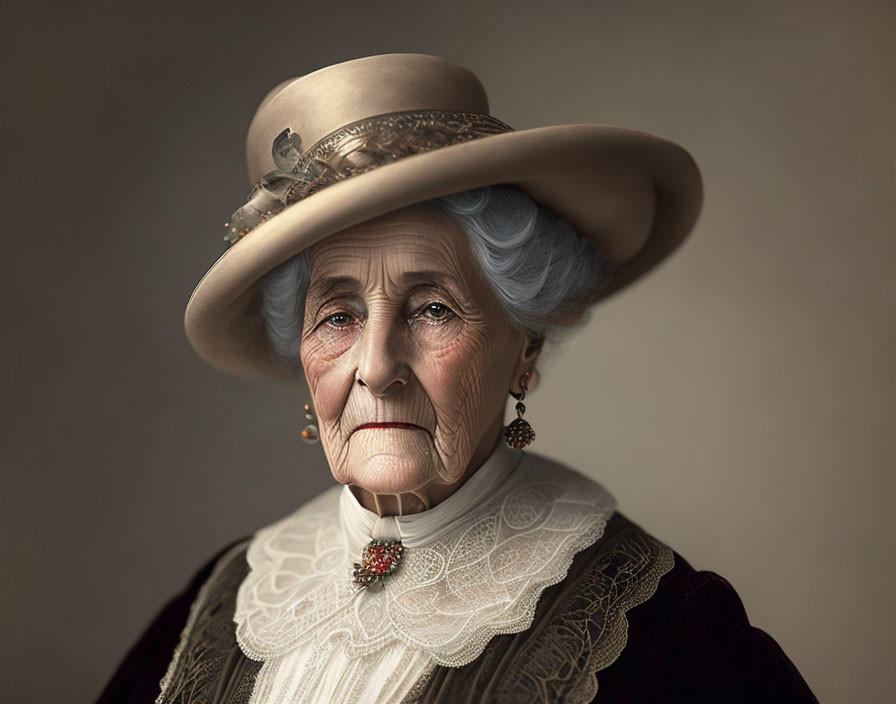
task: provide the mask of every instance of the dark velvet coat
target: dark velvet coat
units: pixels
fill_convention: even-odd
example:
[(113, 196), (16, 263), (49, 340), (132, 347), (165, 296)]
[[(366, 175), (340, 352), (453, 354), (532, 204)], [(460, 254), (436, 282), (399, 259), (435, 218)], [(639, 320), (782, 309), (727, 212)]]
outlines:
[[(618, 513), (610, 520), (602, 539), (577, 555), (565, 580), (543, 591), (532, 626), (521, 633), (495, 636), (477, 660), (462, 668), (438, 667), (412, 696), (420, 704), (464, 702), (596, 702), (604, 704), (627, 702), (818, 702), (803, 679), (772, 637), (750, 625), (742, 603), (729, 582), (713, 572), (694, 570), (684, 559)], [(127, 655), (100, 697), (99, 704), (148, 704), (155, 701), (176, 647), (182, 650), (177, 669), (171, 674), (164, 701), (209, 704), (247, 704), (260, 663), (247, 660), (236, 644), (232, 619), (237, 589), (247, 570), (244, 546), (222, 551), (196, 574), (189, 586), (163, 609)], [(211, 587), (199, 601), (195, 623), (181, 639), (191, 606), (206, 581)], [(218, 559), (227, 553), (223, 568)]]

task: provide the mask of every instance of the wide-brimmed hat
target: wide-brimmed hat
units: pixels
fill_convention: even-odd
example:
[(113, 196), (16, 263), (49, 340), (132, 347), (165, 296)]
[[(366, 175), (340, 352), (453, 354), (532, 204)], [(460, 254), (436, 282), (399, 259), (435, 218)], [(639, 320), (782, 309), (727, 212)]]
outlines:
[(343, 62), (280, 84), (263, 99), (248, 129), (247, 146), (248, 177), (254, 186), (247, 203), (234, 214), (227, 226), (228, 248), (199, 281), (186, 307), (186, 336), (201, 357), (218, 368), (241, 375), (288, 377), (289, 373), (269, 346), (259, 310), (256, 282), (274, 267), (328, 236), (375, 217), (443, 195), (495, 184), (514, 185), (570, 223), (612, 265), (612, 279), (588, 304), (603, 299), (634, 281), (670, 254), (690, 232), (699, 211), (702, 197), (700, 174), (691, 156), (680, 146), (645, 132), (599, 124), (563, 125), (516, 131), (490, 115), (485, 90), (472, 72), (442, 58), (417, 54), (385, 54)]

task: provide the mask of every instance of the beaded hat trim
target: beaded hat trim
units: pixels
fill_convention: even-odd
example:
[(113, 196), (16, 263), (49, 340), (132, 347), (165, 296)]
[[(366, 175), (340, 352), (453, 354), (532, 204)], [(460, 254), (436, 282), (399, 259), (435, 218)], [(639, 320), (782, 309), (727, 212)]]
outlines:
[(488, 115), (472, 113), (431, 110), (419, 110), (390, 113), (366, 118), (344, 126), (321, 139), (306, 151), (302, 152), (300, 136), (287, 128), (277, 135), (272, 146), (272, 155), (277, 168), (265, 174), (252, 189), (245, 204), (234, 213), (225, 225), (227, 232), (224, 240), (231, 246), (260, 224), (291, 205), (332, 184), (411, 156), (497, 134), (513, 131), (508, 125)]

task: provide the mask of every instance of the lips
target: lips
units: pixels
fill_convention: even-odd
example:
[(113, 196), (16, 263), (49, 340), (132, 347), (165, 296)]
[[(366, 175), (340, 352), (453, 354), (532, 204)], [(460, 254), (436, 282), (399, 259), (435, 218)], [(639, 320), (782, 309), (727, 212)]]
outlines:
[(364, 429), (399, 429), (420, 430), (424, 430), (426, 429), (416, 424), (401, 422), (381, 422), (379, 423), (366, 423), (356, 427), (353, 432)]

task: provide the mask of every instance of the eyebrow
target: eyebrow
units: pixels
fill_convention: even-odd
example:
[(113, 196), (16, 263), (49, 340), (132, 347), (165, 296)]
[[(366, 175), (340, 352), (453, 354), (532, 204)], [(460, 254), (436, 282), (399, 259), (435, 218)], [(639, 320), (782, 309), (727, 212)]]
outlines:
[[(447, 289), (462, 291), (463, 287), (456, 277), (441, 271), (431, 270), (405, 272), (399, 276), (399, 283), (408, 288), (423, 285), (432, 285)], [(360, 288), (360, 281), (354, 277), (344, 276), (325, 276), (315, 280), (308, 290), (307, 295), (308, 300), (318, 300), (329, 296), (336, 292), (355, 291)]]
[(432, 270), (427, 270), (423, 271), (417, 271), (407, 272), (401, 275), (399, 279), (405, 286), (434, 285), (446, 289), (453, 289), (460, 292), (464, 290), (464, 288), (459, 280), (452, 275), (445, 272)]
[(356, 278), (345, 276), (326, 276), (316, 280), (310, 285), (306, 295), (309, 300), (319, 299), (328, 296), (337, 291), (344, 290), (357, 290), (361, 284)]

